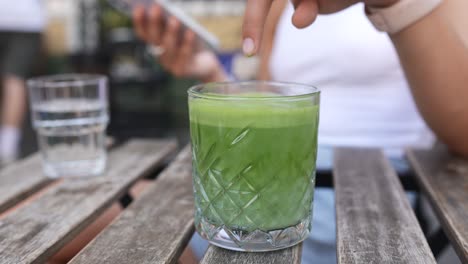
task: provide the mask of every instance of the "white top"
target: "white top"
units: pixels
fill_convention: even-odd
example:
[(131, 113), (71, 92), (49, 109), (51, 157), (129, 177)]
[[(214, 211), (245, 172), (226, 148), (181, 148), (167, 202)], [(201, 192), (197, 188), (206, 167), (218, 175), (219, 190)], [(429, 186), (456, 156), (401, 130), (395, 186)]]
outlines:
[(12, 31), (35, 32), (39, 32), (43, 30), (45, 26), (46, 22), (45, 16), (41, 0), (0, 0), (0, 31)]
[(403, 147), (429, 147), (434, 142), (434, 137), (418, 113), (392, 43), (386, 34), (377, 32), (365, 16), (363, 5), (358, 4), (337, 14), (319, 16), (315, 23), (306, 29), (300, 30), (293, 27), (291, 20), (293, 9), (290, 4), (280, 19), (270, 63), (271, 76), (273, 80), (304, 83), (316, 86), (321, 90), (321, 109), (319, 131), (319, 145), (324, 146), (351, 146), (384, 148), (389, 156), (401, 157)]

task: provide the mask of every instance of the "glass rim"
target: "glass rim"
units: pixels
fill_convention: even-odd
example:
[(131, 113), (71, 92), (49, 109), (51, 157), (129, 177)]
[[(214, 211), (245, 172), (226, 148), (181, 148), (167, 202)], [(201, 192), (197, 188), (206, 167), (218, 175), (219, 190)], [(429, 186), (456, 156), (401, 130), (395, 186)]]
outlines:
[(61, 88), (79, 86), (97, 85), (103, 81), (107, 81), (108, 79), (106, 75), (98, 74), (67, 73), (69, 74), (60, 74), (34, 77), (27, 80), (27, 86), (30, 88)]
[[(309, 98), (319, 95), (321, 93), (320, 89), (312, 85), (290, 82), (266, 81), (236, 81), (232, 82), (218, 82), (204, 83), (193, 86), (187, 90), (190, 96), (195, 96), (202, 99), (223, 100), (229, 101), (230, 100), (253, 100), (257, 101), (262, 100), (285, 100)], [(304, 93), (295, 95), (274, 95), (276, 96), (268, 95), (264, 95), (252, 97), (246, 96), (237, 96), (234, 94), (228, 94), (212, 93), (208, 94), (201, 91), (200, 90), (208, 86), (213, 86), (232, 85), (236, 86), (251, 85), (257, 85), (262, 84), (283, 87), (303, 87), (311, 90), (311, 92)]]

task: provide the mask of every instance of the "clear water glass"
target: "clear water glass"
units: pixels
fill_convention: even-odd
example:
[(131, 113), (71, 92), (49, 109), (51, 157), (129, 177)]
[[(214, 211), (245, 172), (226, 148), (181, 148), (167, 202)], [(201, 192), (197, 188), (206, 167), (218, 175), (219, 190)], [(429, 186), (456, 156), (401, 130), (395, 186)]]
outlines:
[(190, 125), (193, 157), (193, 177), (195, 201), (195, 224), (198, 233), (212, 244), (228, 249), (240, 251), (270, 251), (289, 247), (299, 243), (307, 237), (311, 229), (313, 193), (314, 193), (320, 94), (316, 88), (306, 85), (269, 82), (242, 82), (238, 83), (217, 83), (195, 86), (189, 90)]
[(76, 177), (95, 176), (101, 174), (105, 170), (107, 157), (105, 144), (106, 140), (105, 131), (109, 121), (108, 108), (108, 93), (107, 88), (108, 82), (106, 77), (101, 75), (81, 74), (66, 74), (34, 78), (27, 81), (28, 86), (32, 123), (37, 133), (39, 147), (43, 162), (43, 171), (45, 175), (52, 178), (65, 177)]

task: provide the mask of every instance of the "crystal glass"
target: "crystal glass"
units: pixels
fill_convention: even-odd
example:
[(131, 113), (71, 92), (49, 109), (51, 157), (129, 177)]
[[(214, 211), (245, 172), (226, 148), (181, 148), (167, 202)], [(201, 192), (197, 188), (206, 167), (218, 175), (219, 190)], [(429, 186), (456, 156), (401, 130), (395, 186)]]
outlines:
[(193, 157), (193, 175), (195, 202), (195, 222), (198, 233), (212, 244), (228, 249), (240, 251), (267, 251), (280, 249), (292, 246), (304, 240), (310, 232), (311, 227), (313, 194), (315, 183), (315, 170), (320, 92), (315, 88), (307, 85), (269, 82), (241, 82), (237, 83), (217, 83), (195, 86), (189, 90), (190, 125)]
[(43, 161), (43, 170), (46, 175), (52, 178), (74, 176), (92, 176), (101, 174), (104, 170), (106, 165), (105, 132), (109, 120), (108, 113), (108, 102), (107, 77), (99, 75), (75, 74), (68, 74), (34, 78), (27, 81), (28, 85), (32, 122), (37, 134), (39, 146)]

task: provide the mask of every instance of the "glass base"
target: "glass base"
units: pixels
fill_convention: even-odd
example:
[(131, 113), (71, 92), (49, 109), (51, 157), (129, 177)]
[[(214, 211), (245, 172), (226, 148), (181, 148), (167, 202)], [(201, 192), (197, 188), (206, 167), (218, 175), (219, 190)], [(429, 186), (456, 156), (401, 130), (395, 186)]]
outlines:
[(51, 162), (43, 161), (43, 171), (46, 176), (50, 178), (71, 177), (88, 177), (97, 176), (101, 174), (105, 171), (106, 165), (106, 157), (105, 155), (102, 157), (97, 159), (87, 160), (70, 161), (56, 162)]
[(223, 225), (219, 226), (213, 224), (209, 222), (205, 218), (201, 217), (199, 221), (196, 225), (197, 232), (210, 243), (219, 247), (235, 251), (254, 252), (261, 252), (278, 250), (290, 247), (300, 243), (306, 239), (310, 232), (311, 226), (311, 217), (306, 218), (296, 225), (282, 229), (267, 231), (257, 230), (250, 232), (243, 230), (233, 230)]

